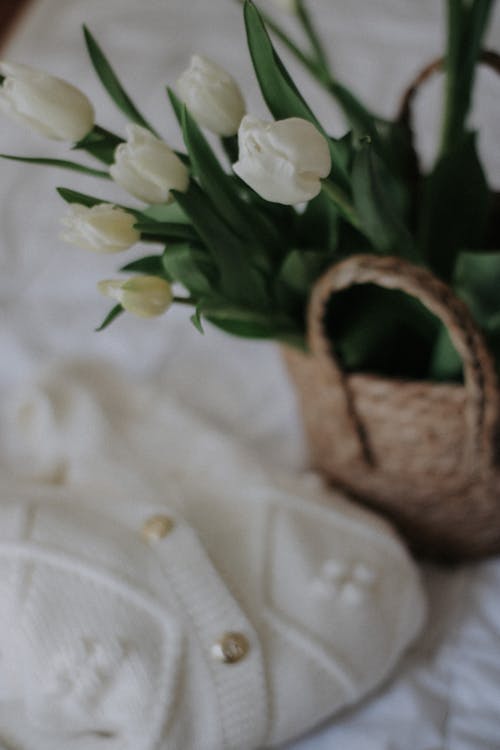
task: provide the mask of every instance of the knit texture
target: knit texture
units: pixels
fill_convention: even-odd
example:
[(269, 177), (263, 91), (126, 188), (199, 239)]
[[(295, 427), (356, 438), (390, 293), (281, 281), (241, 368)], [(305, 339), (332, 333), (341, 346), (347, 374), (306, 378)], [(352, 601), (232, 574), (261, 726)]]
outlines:
[[(416, 568), (387, 524), (323, 487), (315, 476), (274, 476), (243, 449), (162, 394), (126, 383), (104, 367), (68, 365), (43, 373), (36, 382), (5, 393), (0, 403), (2, 472), (0, 515), (0, 646), (3, 674), (0, 686), (0, 738), (25, 750), (253, 750), (287, 741), (372, 691), (388, 675), (423, 623), (425, 607)], [(242, 634), (249, 651), (233, 664), (217, 658), (217, 645), (227, 633)], [(149, 518), (167, 517), (164, 536), (141, 534)]]

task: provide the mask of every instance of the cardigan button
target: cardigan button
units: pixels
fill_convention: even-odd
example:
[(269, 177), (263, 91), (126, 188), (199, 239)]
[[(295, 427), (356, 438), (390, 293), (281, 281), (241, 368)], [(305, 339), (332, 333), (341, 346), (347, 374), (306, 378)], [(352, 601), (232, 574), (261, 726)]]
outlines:
[(142, 535), (146, 541), (151, 542), (157, 541), (167, 536), (174, 529), (174, 521), (169, 517), (165, 515), (157, 515), (148, 519), (144, 524), (142, 530)]
[(240, 633), (232, 632), (226, 632), (212, 648), (212, 656), (216, 659), (226, 664), (233, 664), (238, 662), (245, 658), (250, 649), (250, 645), (246, 636)]

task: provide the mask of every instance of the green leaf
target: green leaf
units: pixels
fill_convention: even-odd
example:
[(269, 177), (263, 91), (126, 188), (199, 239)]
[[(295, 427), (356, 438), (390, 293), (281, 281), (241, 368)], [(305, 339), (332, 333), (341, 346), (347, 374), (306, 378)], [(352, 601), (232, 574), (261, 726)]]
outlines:
[(300, 217), (295, 235), (298, 243), (302, 246), (309, 246), (319, 250), (323, 250), (323, 254), (332, 254), (338, 246), (339, 232), (339, 221), (340, 217), (338, 209), (328, 197), (322, 192), (316, 198), (309, 202), (304, 212)]
[(58, 193), (63, 199), (65, 201), (70, 204), (74, 203), (90, 207), (109, 202), (102, 199), (91, 196), (63, 187), (57, 187), (56, 189)]
[(329, 74), (329, 60), (321, 39), (316, 29), (311, 17), (308, 9), (302, 0), (297, 0), (296, 6), (296, 10), (298, 18), (310, 43), (313, 54), (317, 63), (318, 75), (320, 78), (322, 72), (326, 78)]
[(245, 2), (244, 11), (248, 45), (256, 75), (261, 89), (262, 94), (270, 111), (277, 120), (293, 117), (303, 118), (313, 123), (327, 139), (334, 167), (332, 171), (332, 176), (341, 186), (345, 191), (349, 186), (345, 144), (329, 137), (303, 98), (275, 50), (259, 13), (254, 5), (250, 2)]
[(116, 148), (123, 142), (123, 139), (108, 131), (96, 125), (90, 133), (73, 146), (72, 150), (83, 150), (104, 163), (110, 165), (114, 162), (114, 156)]
[[(262, 46), (260, 45), (259, 34), (264, 37), (262, 27), (268, 26), (321, 84), (334, 98), (343, 111), (357, 138), (369, 136), (378, 153), (395, 174), (399, 174), (400, 166), (398, 155), (394, 153), (392, 139), (386, 140), (379, 131), (388, 131), (393, 124), (374, 114), (345, 86), (331, 76), (325, 63), (326, 59), (321, 52), (317, 64), (296, 46), (276, 23), (265, 14), (259, 11), (261, 21), (260, 28), (255, 19), (251, 19), (250, 31), (255, 42), (255, 56), (260, 69), (256, 70), (260, 83), (259, 71), (264, 83), (266, 74), (264, 62), (260, 60)], [(289, 83), (291, 91), (286, 87), (287, 107), (280, 110), (281, 116), (288, 116), (288, 111), (294, 111), (295, 115), (305, 117), (310, 120), (324, 132), (307, 105), (303, 100), (275, 52), (272, 55), (269, 45), (265, 45), (267, 63), (272, 72), (273, 55), (285, 77), (285, 83)], [(342, 143), (342, 139), (334, 141), (338, 159), (332, 155), (335, 164), (345, 167), (350, 157), (350, 142)], [(281, 119), (273, 111), (273, 107), (280, 106), (274, 101), (275, 91), (275, 82), (270, 79), (264, 95), (269, 107), (277, 119)], [(305, 8), (301, 2), (299, 8), (299, 17), (306, 26), (306, 30), (311, 39), (310, 29), (304, 16)], [(298, 106), (295, 97), (300, 96), (300, 111), (288, 109)], [(316, 44), (314, 49), (318, 54), (318, 48)], [(258, 15), (254, 8), (253, 14)]]
[[(326, 58), (319, 44), (319, 40), (310, 24), (305, 7), (300, 2), (298, 14), (310, 39), (314, 44), (314, 50), (319, 57), (317, 63), (302, 52), (273, 20), (260, 11), (253, 10), (253, 16), (260, 15), (260, 28), (256, 18), (249, 18), (251, 38), (255, 40), (256, 57), (260, 54), (258, 40), (258, 35), (264, 36), (262, 31), (267, 25), (290, 50), (294, 55), (329, 92), (336, 100), (343, 110), (346, 117), (359, 136), (368, 135), (375, 139), (376, 135), (375, 124), (377, 118), (356, 98), (354, 94), (331, 76)], [(293, 93), (300, 96), (299, 92), (279, 59), (278, 55), (274, 51), (274, 57), (279, 60), (287, 82), (291, 85)], [(266, 53), (268, 61), (272, 61), (269, 45), (266, 45)], [(272, 88), (270, 87), (270, 96), (272, 99)], [(302, 104), (309, 109), (303, 100)], [(318, 125), (317, 121), (313, 122)]]
[[(318, 65), (309, 55), (305, 54), (302, 50), (281, 27), (276, 22), (273, 18), (259, 8), (259, 13), (265, 25), (302, 64), (311, 74), (321, 82), (323, 78), (323, 72)], [(241, 5), (245, 5), (246, 0), (234, 0)]]
[(313, 284), (333, 261), (331, 255), (322, 251), (293, 249), (287, 255), (277, 275), (275, 286), (275, 293), (279, 309), (285, 311), (295, 319), (304, 328), (304, 313)]
[[(233, 181), (224, 171), (201, 131), (185, 106), (182, 106), (181, 123), (185, 145), (189, 155), (194, 173), (197, 177), (203, 190), (208, 194), (221, 215), (236, 234), (244, 237), (253, 236), (248, 214), (237, 194)], [(175, 96), (170, 90), (171, 101)]]
[(379, 147), (378, 152), (391, 173), (398, 181), (399, 190), (402, 212), (407, 213), (413, 211), (413, 205), (415, 201), (420, 175), (419, 161), (414, 142), (414, 136), (408, 121), (404, 119), (394, 122), (377, 121), (377, 131)]
[(169, 277), (163, 264), (161, 255), (151, 255), (133, 261), (118, 269), (122, 272), (131, 273), (137, 273), (156, 276), (166, 278), (169, 282), (174, 280), (170, 277)]
[(189, 224), (189, 219), (177, 202), (174, 201), (169, 204), (157, 204), (149, 206), (142, 211), (143, 216), (153, 221), (164, 222), (169, 222)]
[(457, 262), (453, 282), (453, 287), (457, 294), (465, 301), (478, 324), (487, 331), (492, 325), (492, 321), (496, 319), (500, 310), (500, 250), (496, 252), (460, 252)]
[(146, 238), (152, 238), (164, 241), (177, 241), (182, 240), (195, 242), (199, 239), (196, 233), (189, 224), (173, 222), (149, 222), (142, 220), (134, 225), (136, 230), (140, 232)]
[(331, 81), (327, 87), (341, 107), (352, 129), (354, 138), (359, 142), (367, 137), (370, 139), (373, 148), (393, 175), (400, 177), (406, 181), (415, 179), (418, 172), (417, 156), (413, 144), (412, 133), (407, 122), (391, 122), (383, 119), (368, 110), (360, 100), (350, 91), (337, 81)]
[(226, 332), (240, 337), (251, 338), (275, 338), (279, 335), (291, 334), (296, 330), (290, 321), (276, 318), (269, 314), (261, 313), (250, 308), (231, 306), (224, 302), (210, 301), (202, 301), (200, 305), (201, 314), (210, 322)]
[(279, 272), (278, 281), (284, 284), (291, 290), (301, 296), (308, 296), (312, 286), (321, 274), (331, 262), (330, 258), (323, 252), (312, 250), (308, 251), (293, 249), (287, 255)]
[(204, 331), (202, 323), (201, 313), (199, 307), (197, 306), (194, 314), (190, 316), (190, 320), (196, 329), (203, 335), (204, 335)]
[(115, 73), (95, 39), (86, 26), (83, 26), (83, 31), (88, 52), (94, 68), (102, 84), (112, 99), (121, 111), (133, 122), (141, 126), (146, 128), (156, 135), (156, 132), (138, 110), (124, 89)]
[(417, 262), (421, 262), (414, 246), (414, 241), (406, 225), (402, 214), (403, 202), (398, 193), (398, 185), (391, 176), (381, 159), (367, 143), (355, 154), (352, 175), (354, 202), (363, 231), (369, 238), (378, 252), (385, 254), (394, 254)]
[(95, 332), (100, 332), (104, 330), (120, 315), (124, 312), (124, 308), (119, 304), (114, 306), (105, 318), (99, 327), (95, 329)]
[(66, 160), (54, 159), (51, 158), (23, 157), (4, 154), (0, 154), (0, 158), (36, 165), (49, 166), (77, 172), (100, 178), (111, 179), (108, 172), (94, 169), (81, 164)]
[(244, 11), (248, 45), (257, 77), (265, 100), (271, 112), (277, 120), (293, 116), (305, 118), (320, 127), (318, 122), (285, 68), (273, 46), (262, 19), (255, 6), (247, 1)]
[(175, 93), (171, 87), (167, 85), (166, 91), (174, 113), (179, 125), (182, 129), (183, 114), (184, 104)]
[(432, 380), (437, 381), (452, 382), (461, 380), (463, 371), (462, 362), (458, 354), (451, 341), (448, 331), (444, 325), (442, 325), (437, 336), (429, 367), (429, 376)]
[(463, 249), (481, 249), (491, 198), (485, 176), (477, 154), (475, 134), (469, 133), (461, 143), (443, 156), (425, 181), (421, 204), (419, 223), (419, 244), (422, 252), (428, 263), (438, 275), (447, 280), (451, 279), (458, 252)]
[(187, 244), (168, 245), (162, 256), (161, 262), (167, 274), (175, 281), (179, 282), (192, 294), (198, 296), (211, 296), (217, 289), (217, 271), (212, 261), (204, 252), (194, 249)]
[(273, 339), (277, 338), (276, 331), (267, 323), (258, 321), (242, 320), (237, 318), (231, 319), (222, 319), (214, 317), (205, 316), (209, 322), (226, 333), (242, 338), (259, 339)]
[(494, 6), (494, 0), (471, 0), (467, 2), (460, 0), (448, 0), (448, 34), (447, 51), (445, 59), (445, 109), (442, 130), (440, 156), (444, 155), (459, 146), (467, 131), (467, 117), (469, 113), (477, 63), (489, 17)]
[(133, 208), (115, 203), (106, 199), (102, 199), (63, 187), (57, 187), (56, 189), (58, 193), (64, 201), (70, 204), (74, 203), (90, 207), (102, 204), (109, 204), (120, 208), (136, 217), (139, 221), (145, 216), (141, 212)]
[(258, 272), (252, 265), (247, 248), (220, 217), (211, 200), (193, 179), (186, 193), (173, 191), (176, 199), (187, 215), (206, 246), (217, 268), (220, 279), (220, 287), (227, 298), (243, 303), (263, 307), (269, 305), (269, 300)]
[(256, 209), (250, 209), (240, 198), (234, 181), (230, 175), (226, 174), (201, 131), (187, 109), (179, 100), (171, 89), (167, 89), (175, 113), (180, 120), (185, 145), (188, 152), (193, 173), (198, 179), (202, 188), (210, 197), (220, 216), (233, 232), (248, 243), (248, 252), (259, 254), (262, 262), (266, 260), (266, 253), (262, 243), (268, 247), (275, 248), (279, 245), (279, 238), (272, 226), (264, 221)]

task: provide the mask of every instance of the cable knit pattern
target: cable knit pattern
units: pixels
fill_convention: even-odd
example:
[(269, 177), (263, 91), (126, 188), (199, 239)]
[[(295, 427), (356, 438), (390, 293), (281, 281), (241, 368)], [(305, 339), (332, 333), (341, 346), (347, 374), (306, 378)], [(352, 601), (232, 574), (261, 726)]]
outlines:
[(239, 447), (167, 398), (127, 384), (106, 368), (70, 365), (43, 372), (33, 385), (17, 387), (1, 401), (4, 452), (0, 512), (0, 631), (5, 648), (0, 696), (0, 737), (23, 750), (253, 750), (287, 741), (370, 692), (390, 671), (422, 625), (425, 607), (416, 569), (392, 531), (381, 520), (326, 491), (315, 478), (272, 476)]

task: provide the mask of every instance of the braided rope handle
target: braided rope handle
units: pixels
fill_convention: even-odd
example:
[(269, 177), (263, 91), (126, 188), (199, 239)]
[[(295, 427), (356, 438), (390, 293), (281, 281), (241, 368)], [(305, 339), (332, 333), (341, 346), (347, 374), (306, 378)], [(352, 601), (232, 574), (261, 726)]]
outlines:
[(466, 396), (465, 419), (466, 424), (463, 469), (466, 474), (488, 474), (498, 463), (498, 427), (500, 423), (500, 396), (494, 362), (488, 350), (482, 334), (474, 322), (466, 306), (447, 285), (425, 268), (415, 266), (400, 258), (387, 256), (355, 255), (331, 267), (314, 286), (308, 309), (308, 337), (310, 349), (326, 379), (343, 388), (351, 429), (357, 438), (362, 460), (369, 465), (373, 463), (364, 428), (358, 417), (347, 379), (333, 351), (332, 342), (326, 338), (324, 324), (326, 307), (332, 294), (355, 285), (374, 284), (384, 288), (400, 290), (419, 300), (443, 322), (463, 363)]

